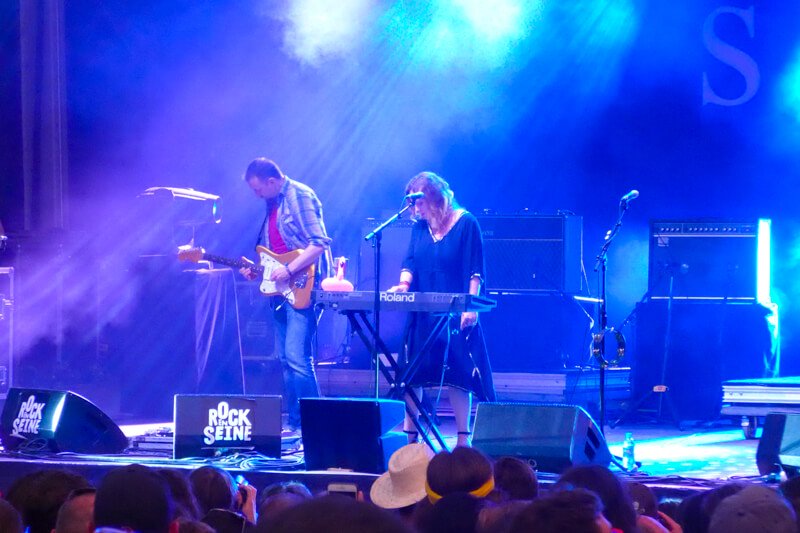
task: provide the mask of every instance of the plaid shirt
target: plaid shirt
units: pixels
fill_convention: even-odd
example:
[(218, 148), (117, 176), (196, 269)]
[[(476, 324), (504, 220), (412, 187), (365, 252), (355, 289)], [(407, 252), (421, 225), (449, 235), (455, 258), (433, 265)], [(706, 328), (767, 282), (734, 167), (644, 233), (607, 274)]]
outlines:
[[(303, 249), (312, 244), (322, 247), (325, 251), (321, 257), (318, 272), (323, 276), (328, 276), (328, 271), (332, 264), (330, 246), (332, 239), (328, 236), (324, 225), (322, 213), (322, 204), (312, 189), (306, 185), (287, 177), (276, 199), (278, 205), (277, 218), (277, 227), (283, 241), (290, 250)], [(264, 227), (264, 235), (266, 246), (270, 248), (268, 227)]]

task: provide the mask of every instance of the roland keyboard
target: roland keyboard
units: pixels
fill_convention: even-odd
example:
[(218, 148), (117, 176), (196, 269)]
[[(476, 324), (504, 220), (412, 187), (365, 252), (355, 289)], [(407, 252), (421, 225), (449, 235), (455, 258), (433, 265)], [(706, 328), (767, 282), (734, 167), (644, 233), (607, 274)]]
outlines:
[[(445, 313), (478, 312), (490, 310), (496, 306), (496, 301), (484, 297), (458, 293), (413, 292), (398, 293), (383, 291), (379, 293), (380, 311), (387, 311)], [(374, 291), (331, 292), (318, 290), (313, 292), (312, 297), (315, 304), (338, 311), (372, 311), (374, 307)]]

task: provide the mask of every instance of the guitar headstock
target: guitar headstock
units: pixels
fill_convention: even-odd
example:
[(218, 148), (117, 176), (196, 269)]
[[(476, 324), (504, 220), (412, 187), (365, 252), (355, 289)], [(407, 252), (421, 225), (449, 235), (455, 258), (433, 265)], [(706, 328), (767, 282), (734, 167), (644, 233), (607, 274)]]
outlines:
[(185, 248), (179, 249), (178, 254), (178, 259), (181, 261), (195, 262), (196, 263), (202, 260), (205, 252), (204, 248), (196, 248)]

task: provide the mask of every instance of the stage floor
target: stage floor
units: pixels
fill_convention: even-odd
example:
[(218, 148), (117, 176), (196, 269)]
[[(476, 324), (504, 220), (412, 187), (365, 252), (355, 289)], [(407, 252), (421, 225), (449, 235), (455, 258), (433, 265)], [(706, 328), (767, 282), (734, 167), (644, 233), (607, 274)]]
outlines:
[[(745, 438), (737, 420), (732, 419), (715, 428), (698, 428), (681, 431), (674, 427), (658, 425), (622, 425), (613, 429), (606, 428), (605, 435), (612, 453), (620, 457), (625, 433), (631, 431), (636, 442), (635, 450), (636, 460), (641, 462), (641, 470), (633, 474), (622, 473), (615, 466), (610, 467), (624, 478), (633, 478), (652, 487), (660, 497), (682, 497), (692, 492), (712, 488), (733, 479), (760, 482), (755, 458), (758, 441)], [(28, 472), (43, 468), (66, 468), (80, 472), (96, 482), (109, 469), (118, 464), (141, 463), (157, 467), (191, 469), (206, 464), (215, 464), (235, 473), (241, 473), (259, 488), (270, 483), (295, 479), (306, 483), (314, 492), (324, 491), (330, 482), (353, 482), (362, 490), (367, 491), (377, 475), (339, 471), (307, 472), (302, 468), (302, 451), (286, 455), (279, 461), (219, 459), (214, 462), (174, 461), (168, 452), (156, 452), (140, 451), (116, 456), (82, 456), (71, 454), (41, 456), (9, 454), (0, 454), (0, 490), (7, 490), (13, 480)], [(130, 426), (123, 426), (126, 435), (132, 437), (143, 434), (148, 429), (168, 427), (167, 423)], [(445, 418), (440, 426), (450, 446), (455, 443), (455, 431), (452, 419)], [(540, 482), (547, 486), (558, 478), (554, 473), (539, 472)], [(285, 452), (295, 447), (295, 441), (284, 441)]]

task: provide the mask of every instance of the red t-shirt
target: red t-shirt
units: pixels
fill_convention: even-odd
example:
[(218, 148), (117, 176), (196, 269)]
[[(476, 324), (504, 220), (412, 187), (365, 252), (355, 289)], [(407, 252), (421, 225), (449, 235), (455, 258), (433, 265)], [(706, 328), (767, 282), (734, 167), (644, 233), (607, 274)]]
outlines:
[(277, 222), (277, 206), (274, 206), (270, 211), (268, 219), (268, 240), (271, 251), (277, 254), (283, 254), (289, 251), (289, 250), (282, 238), (278, 229)]

